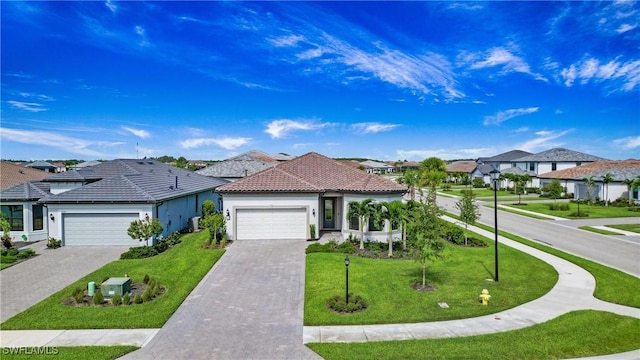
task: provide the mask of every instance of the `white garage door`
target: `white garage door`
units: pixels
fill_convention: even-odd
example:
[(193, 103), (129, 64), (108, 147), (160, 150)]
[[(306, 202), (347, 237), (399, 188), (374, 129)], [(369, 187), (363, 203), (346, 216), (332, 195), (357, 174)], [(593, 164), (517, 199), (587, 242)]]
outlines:
[(278, 239), (307, 239), (307, 213), (305, 208), (288, 208), (284, 209), (238, 209), (236, 213), (237, 232), (236, 239), (241, 240)]
[(63, 214), (63, 238), (65, 246), (82, 245), (121, 245), (136, 246), (140, 245), (138, 240), (134, 240), (128, 236), (127, 230), (131, 222), (137, 220), (139, 217), (137, 213), (112, 213), (94, 214)]

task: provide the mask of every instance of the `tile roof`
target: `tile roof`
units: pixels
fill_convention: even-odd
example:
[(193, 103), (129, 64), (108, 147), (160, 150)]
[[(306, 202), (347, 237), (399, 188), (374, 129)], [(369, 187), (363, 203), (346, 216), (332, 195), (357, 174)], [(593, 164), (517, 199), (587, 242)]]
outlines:
[(563, 148), (555, 148), (535, 154), (525, 156), (512, 160), (515, 162), (589, 162), (601, 160), (606, 160), (606, 159), (591, 155)]
[(18, 184), (29, 181), (38, 181), (44, 179), (53, 175), (53, 174), (41, 170), (30, 168), (4, 161), (0, 161), (0, 189), (6, 189)]
[(607, 173), (609, 173), (614, 177), (614, 181), (621, 181), (625, 179), (632, 179), (639, 175), (640, 175), (640, 160), (624, 160), (620, 161), (610, 160), (601, 160), (566, 169), (546, 173), (537, 175), (539, 178), (577, 180), (592, 176), (599, 180)]
[(394, 166), (386, 163), (371, 160), (367, 160), (359, 163), (366, 168), (394, 168)]
[(477, 167), (477, 169), (481, 174), (486, 175), (490, 175), (490, 172), (494, 170), (495, 168), (490, 164), (479, 164)]
[(448, 164), (447, 163), (446, 170), (448, 172), (460, 172), (469, 173), (473, 172), (476, 168), (478, 164), (474, 161), (461, 160)]
[(496, 155), (491, 157), (487, 157), (479, 158), (483, 162), (487, 163), (488, 162), (510, 162), (517, 159), (530, 155), (534, 155), (531, 153), (526, 151), (520, 150), (512, 150), (507, 152)]
[(227, 178), (242, 178), (278, 164), (272, 160), (267, 162), (253, 157), (249, 155), (243, 154), (218, 163), (196, 171), (199, 175)]
[(182, 169), (154, 160), (118, 159), (99, 164), (85, 169), (76, 170), (56, 175), (56, 181), (69, 181), (68, 173), (72, 174), (74, 179), (83, 179), (90, 183), (81, 187), (55, 195), (50, 195), (40, 201), (46, 203), (75, 203), (112, 202), (123, 203), (140, 202), (151, 203), (184, 196), (195, 193), (214, 189), (228, 181), (200, 175), (188, 170)]
[(46, 183), (37, 181), (25, 182), (0, 191), (0, 201), (21, 201), (36, 200), (51, 195), (50, 191), (50, 185)]
[(522, 169), (518, 167), (512, 167), (505, 169), (501, 170), (501, 174), (508, 174), (523, 175), (527, 174), (533, 177), (534, 176), (536, 175), (535, 172)]
[(284, 162), (255, 174), (220, 187), (216, 190), (222, 193), (269, 192), (324, 192), (329, 191), (375, 193), (406, 193), (407, 188), (391, 180), (373, 174), (369, 174), (333, 159), (312, 152), (291, 160)]
[(46, 161), (37, 161), (29, 163), (28, 163), (24, 165), (25, 167), (36, 168), (56, 168), (56, 166)]

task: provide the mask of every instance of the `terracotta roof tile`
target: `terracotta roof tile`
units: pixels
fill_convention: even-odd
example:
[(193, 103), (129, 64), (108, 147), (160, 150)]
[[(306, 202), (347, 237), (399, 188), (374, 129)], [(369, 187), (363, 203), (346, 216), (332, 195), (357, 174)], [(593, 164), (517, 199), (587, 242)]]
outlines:
[(393, 181), (373, 174), (369, 174), (330, 158), (312, 152), (280, 164), (234, 182), (222, 186), (217, 190), (222, 193), (229, 192), (314, 192), (339, 191), (373, 193), (381, 192), (394, 193), (401, 193), (406, 192), (407, 188)]
[(470, 173), (472, 172), (476, 169), (477, 165), (476, 161), (460, 160), (447, 165), (447, 172), (459, 172)]
[(30, 168), (4, 161), (0, 161), (0, 189), (6, 189), (19, 184), (29, 181), (40, 181), (55, 174), (49, 173), (41, 170)]

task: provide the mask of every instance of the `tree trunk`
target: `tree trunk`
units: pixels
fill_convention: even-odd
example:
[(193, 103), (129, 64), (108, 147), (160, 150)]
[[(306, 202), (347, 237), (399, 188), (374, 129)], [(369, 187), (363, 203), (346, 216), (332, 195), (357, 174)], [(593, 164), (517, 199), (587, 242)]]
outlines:
[(392, 233), (391, 230), (391, 222), (389, 222), (390, 232), (389, 230), (388, 239), (388, 244), (389, 246), (388, 251), (388, 255), (389, 257), (393, 257)]
[(424, 287), (426, 287), (426, 263), (427, 262), (423, 263), (423, 268), (422, 285)]
[(406, 243), (406, 229), (403, 223), (402, 228), (402, 241), (403, 251), (405, 251), (407, 250)]
[(364, 227), (363, 229), (364, 224), (363, 224), (364, 222), (361, 218), (360, 220), (360, 230), (361, 234), (360, 241), (359, 249), (364, 249), (363, 240), (364, 242)]

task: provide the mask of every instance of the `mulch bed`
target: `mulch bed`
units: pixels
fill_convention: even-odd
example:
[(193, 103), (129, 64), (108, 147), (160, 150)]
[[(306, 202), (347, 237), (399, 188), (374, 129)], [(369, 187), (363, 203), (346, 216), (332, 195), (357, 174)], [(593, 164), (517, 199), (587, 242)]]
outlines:
[[(61, 301), (61, 304), (64, 305), (78, 307), (83, 307), (94, 306), (92, 297), (88, 296), (88, 290), (84, 290), (84, 297), (82, 303), (77, 303), (75, 299), (71, 296), (66, 298)], [(147, 284), (142, 282), (140, 283), (133, 283), (131, 287), (131, 291), (130, 300), (132, 302), (127, 306), (135, 305), (133, 301), (136, 293), (142, 295), (147, 287)], [(165, 287), (160, 286), (160, 292), (157, 296), (153, 297), (149, 300), (152, 301), (156, 298), (163, 295), (166, 291)], [(102, 307), (109, 306), (113, 306), (110, 299), (105, 299), (105, 302), (101, 305), (97, 305)], [(96, 285), (96, 292), (101, 290)], [(128, 305), (119, 305), (122, 306), (126, 306)]]
[(427, 284), (426, 284), (423, 286), (422, 282), (416, 282), (418, 283), (414, 283), (410, 286), (415, 290), (420, 291), (435, 291), (436, 289), (433, 285)]

